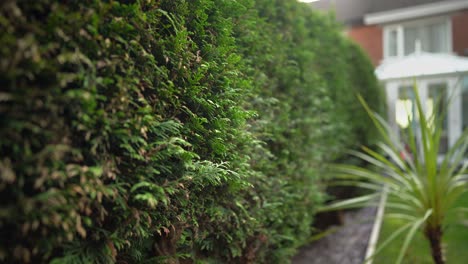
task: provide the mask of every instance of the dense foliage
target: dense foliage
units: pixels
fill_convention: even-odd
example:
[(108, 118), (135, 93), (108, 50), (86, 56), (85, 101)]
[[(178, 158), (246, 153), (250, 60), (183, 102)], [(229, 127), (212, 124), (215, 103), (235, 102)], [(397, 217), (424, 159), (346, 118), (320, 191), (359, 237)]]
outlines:
[(59, 1), (46, 0), (30, 1), (10, 0), (0, 3), (0, 125), (0, 190), (2, 198), (0, 259), (7, 262), (54, 263), (129, 263), (182, 262), (277, 263), (286, 261), (310, 234), (315, 208), (321, 203), (323, 194), (317, 182), (322, 178), (321, 163), (341, 157), (345, 148), (371, 143), (372, 135), (354, 97), (357, 91), (378, 104), (380, 99), (372, 67), (360, 50), (343, 37), (333, 18), (316, 13), (294, 0), (283, 1), (251, 0)]

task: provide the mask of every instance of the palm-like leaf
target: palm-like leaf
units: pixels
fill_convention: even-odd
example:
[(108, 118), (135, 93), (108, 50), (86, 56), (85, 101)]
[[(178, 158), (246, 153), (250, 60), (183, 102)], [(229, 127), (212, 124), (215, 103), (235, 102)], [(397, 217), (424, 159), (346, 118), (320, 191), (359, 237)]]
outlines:
[[(393, 239), (406, 232), (406, 237), (396, 263), (400, 263), (409, 244), (417, 230), (423, 231), (430, 243), (434, 261), (439, 264), (444, 262), (440, 248), (442, 229), (445, 223), (447, 213), (452, 210), (456, 201), (466, 190), (468, 177), (465, 173), (467, 165), (464, 158), (468, 145), (468, 131), (465, 131), (455, 144), (448, 150), (441, 163), (437, 163), (443, 127), (443, 118), (447, 108), (439, 109), (443, 104), (438, 103), (435, 111), (429, 116), (425, 115), (416, 86), (414, 88), (417, 114), (419, 121), (415, 129), (409, 125), (408, 138), (408, 145), (413, 155), (412, 159), (407, 159), (399, 155), (406, 149), (399, 142), (395, 142), (395, 136), (389, 126), (384, 119), (372, 111), (360, 96), (359, 99), (376, 126), (382, 137), (382, 142), (378, 143), (377, 151), (365, 147), (359, 152), (350, 153), (372, 165), (367, 168), (363, 168), (351, 165), (335, 164), (330, 166), (335, 180), (334, 184), (351, 185), (372, 190), (380, 191), (385, 184), (388, 196), (386, 208), (391, 209), (392, 214), (387, 213), (387, 216), (398, 217), (409, 222), (398, 230), (381, 245), (384, 246)], [(376, 199), (376, 194), (364, 196), (336, 202), (324, 207), (323, 210), (332, 210), (356, 207), (374, 203)], [(420, 143), (416, 138), (417, 133), (420, 137)]]

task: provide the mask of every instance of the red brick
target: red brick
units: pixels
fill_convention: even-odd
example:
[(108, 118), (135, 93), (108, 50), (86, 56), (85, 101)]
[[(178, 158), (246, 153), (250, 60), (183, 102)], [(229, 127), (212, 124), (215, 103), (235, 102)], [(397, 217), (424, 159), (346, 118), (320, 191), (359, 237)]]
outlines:
[(453, 44), (453, 51), (459, 55), (468, 56), (468, 9), (458, 13), (452, 16), (452, 24)]
[(371, 60), (375, 67), (379, 64), (383, 57), (383, 31), (381, 27), (377, 26), (358, 26), (352, 28), (348, 30), (348, 36), (363, 48), (367, 53), (371, 59)]

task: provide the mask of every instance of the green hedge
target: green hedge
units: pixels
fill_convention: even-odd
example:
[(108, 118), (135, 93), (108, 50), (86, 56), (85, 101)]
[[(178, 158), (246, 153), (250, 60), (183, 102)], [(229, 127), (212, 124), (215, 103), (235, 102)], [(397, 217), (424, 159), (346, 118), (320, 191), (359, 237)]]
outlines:
[(283, 1), (252, 0), (62, 1), (45, 0), (29, 1), (12, 0), (0, 3), (0, 125), (0, 190), (3, 199), (0, 215), (1, 238), (0, 259), (9, 263), (178, 263), (281, 263), (289, 259), (310, 234), (315, 208), (324, 200), (319, 181), (322, 177), (321, 164), (342, 156), (344, 149), (372, 142), (372, 132), (368, 132), (366, 119), (349, 114), (350, 109), (361, 114), (356, 100), (350, 99), (355, 92), (362, 92), (367, 98), (380, 98), (371, 65), (359, 49), (341, 36), (340, 28), (330, 17), (316, 13), (293, 0)]
[(263, 223), (268, 223), (267, 232), (272, 243), (267, 250), (269, 263), (282, 263), (284, 257), (293, 254), (295, 249), (309, 238), (317, 204), (323, 201), (325, 195), (320, 180), (325, 178), (323, 164), (337, 159), (350, 160), (345, 151), (350, 148), (358, 148), (363, 145), (373, 145), (377, 136), (366, 113), (358, 101), (356, 95), (361, 93), (375, 110), (383, 106), (383, 99), (373, 72), (373, 66), (362, 50), (343, 36), (342, 29), (333, 16), (312, 11), (306, 6), (295, 1), (245, 0), (244, 5), (253, 7), (245, 10), (240, 16), (235, 18), (235, 35), (242, 54), (249, 67), (249, 73), (253, 76), (256, 90), (259, 95), (252, 101), (254, 109), (260, 114), (252, 125), (254, 133), (265, 143), (271, 157), (260, 153), (253, 158), (264, 162), (254, 168), (263, 172), (269, 178), (266, 182), (261, 178), (253, 184), (258, 195), (268, 201), (268, 207), (263, 207), (255, 217)]

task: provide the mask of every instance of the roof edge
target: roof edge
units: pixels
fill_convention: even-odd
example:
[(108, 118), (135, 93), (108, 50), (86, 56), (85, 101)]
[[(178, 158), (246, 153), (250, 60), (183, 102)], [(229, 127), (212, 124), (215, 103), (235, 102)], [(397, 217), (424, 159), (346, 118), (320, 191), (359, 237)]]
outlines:
[(364, 16), (364, 23), (367, 25), (371, 25), (380, 24), (421, 17), (435, 15), (454, 11), (461, 10), (468, 7), (468, 1), (449, 1), (447, 2), (440, 2), (428, 4), (396, 9), (388, 11), (379, 12), (373, 13), (368, 14)]
[(457, 72), (445, 73), (425, 74), (420, 74), (412, 76), (392, 77), (386, 77), (380, 78), (376, 76), (379, 82), (402, 81), (412, 81), (421, 79), (438, 78), (448, 78), (452, 77), (459, 78), (463, 78), (463, 74), (468, 73), (468, 71), (455, 71)]
[(396, 59), (387, 60), (382, 63), (374, 70), (379, 80), (402, 79), (410, 79), (416, 77), (422, 77), (440, 76), (444, 75), (451, 76), (468, 73), (468, 58), (450, 54), (430, 53), (424, 52), (422, 53), (414, 53), (408, 56)]

